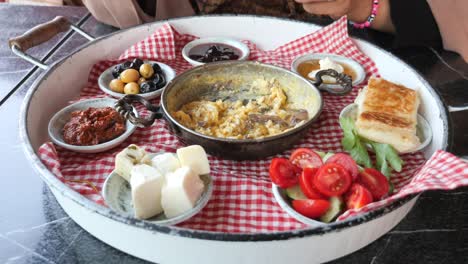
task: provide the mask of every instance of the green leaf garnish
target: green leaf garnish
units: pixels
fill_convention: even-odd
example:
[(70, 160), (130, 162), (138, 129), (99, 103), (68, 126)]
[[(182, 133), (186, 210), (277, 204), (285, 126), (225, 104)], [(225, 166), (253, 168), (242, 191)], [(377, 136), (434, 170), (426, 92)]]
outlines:
[(344, 150), (348, 152), (357, 163), (366, 167), (372, 167), (372, 163), (368, 154), (366, 148), (361, 141), (358, 135), (354, 125), (354, 121), (350, 118), (344, 117), (346, 118), (340, 118), (340, 125), (343, 130), (343, 135), (342, 143)]
[(376, 155), (376, 168), (384, 174), (389, 179), (391, 175), (392, 169), (398, 172), (402, 171), (403, 162), (394, 148), (388, 144), (379, 143), (368, 140), (359, 136), (355, 127), (353, 118), (346, 117), (344, 118), (340, 118), (340, 125), (343, 131), (342, 145), (345, 151), (349, 153), (356, 162), (356, 163), (365, 167), (372, 168), (372, 163), (367, 150), (366, 145), (370, 145)]
[(340, 118), (340, 124), (343, 130), (343, 135), (342, 144), (345, 149), (352, 149), (354, 146), (356, 142), (356, 137), (354, 133), (355, 128), (354, 127), (354, 123), (352, 119), (350, 118)]
[(377, 169), (381, 171), (385, 176), (390, 177), (392, 169), (398, 172), (400, 172), (402, 169), (403, 162), (396, 151), (391, 145), (373, 142), (370, 143), (373, 149), (376, 154), (376, 161)]
[(394, 191), (394, 187), (395, 188), (393, 183), (390, 181), (389, 182), (389, 190), (388, 195), (392, 195)]

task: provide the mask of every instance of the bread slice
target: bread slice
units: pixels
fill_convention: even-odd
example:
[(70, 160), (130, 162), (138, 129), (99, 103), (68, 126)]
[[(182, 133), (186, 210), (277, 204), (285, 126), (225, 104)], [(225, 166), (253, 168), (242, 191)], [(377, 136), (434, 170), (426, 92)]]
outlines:
[(355, 100), (358, 105), (358, 115), (356, 123), (356, 127), (359, 134), (365, 138), (377, 142), (390, 144), (399, 152), (407, 152), (415, 149), (420, 145), (420, 141), (416, 134), (417, 112), (420, 102), (417, 91), (413, 90), (402, 85), (396, 84), (380, 78), (371, 77), (367, 85)]

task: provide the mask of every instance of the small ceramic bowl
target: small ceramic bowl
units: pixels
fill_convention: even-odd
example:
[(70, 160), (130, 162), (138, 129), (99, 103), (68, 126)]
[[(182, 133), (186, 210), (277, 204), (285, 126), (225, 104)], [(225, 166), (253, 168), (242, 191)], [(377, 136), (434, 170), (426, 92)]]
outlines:
[(98, 98), (96, 99), (92, 99), (80, 101), (65, 107), (54, 115), (49, 122), (48, 131), (49, 136), (52, 142), (62, 147), (76, 152), (87, 153), (96, 153), (105, 151), (113, 148), (119, 145), (131, 135), (136, 128), (130, 121), (126, 121), (126, 130), (123, 134), (112, 140), (99, 144), (91, 146), (78, 146), (65, 143), (62, 130), (65, 124), (69, 121), (71, 113), (78, 110), (85, 110), (91, 107), (99, 108), (106, 107), (113, 107), (117, 100), (109, 98)]
[[(129, 182), (127, 181), (117, 173), (114, 170), (107, 178), (103, 185), (102, 192), (103, 197), (106, 203), (111, 209), (120, 214), (127, 216), (134, 217), (134, 210), (132, 201), (131, 188)], [(158, 215), (146, 220), (161, 225), (174, 225), (187, 220), (201, 211), (208, 202), (211, 196), (213, 188), (212, 180), (209, 174), (200, 175), (200, 179), (204, 182), (204, 190), (201, 196), (197, 202), (194, 208), (178, 216), (171, 218), (167, 218), (164, 213)], [(150, 156), (152, 158), (156, 155), (162, 153), (151, 153)]]
[[(153, 64), (156, 63), (160, 66), (163, 71), (166, 78), (166, 85), (162, 88), (152, 92), (137, 94), (147, 99), (152, 99), (160, 96), (163, 90), (167, 85), (176, 75), (175, 71), (168, 65), (160, 62), (154, 61), (145, 60), (144, 63), (149, 63)], [(115, 98), (121, 98), (126, 95), (126, 94), (113, 91), (110, 89), (109, 84), (111, 80), (115, 79), (112, 74), (112, 70), (117, 64), (112, 66), (107, 69), (100, 75), (98, 80), (98, 84), (101, 90), (107, 94)]]
[[(350, 59), (346, 57), (333, 54), (319, 53), (315, 53), (311, 54), (306, 54), (295, 58), (291, 65), (291, 70), (296, 73), (300, 74), (298, 71), (298, 66), (302, 63), (308, 61), (315, 60), (319, 60), (323, 59), (328, 58), (342, 65), (344, 65), (352, 69), (355, 73), (355, 77), (352, 81), (352, 85), (355, 86), (359, 84), (365, 80), (366, 74), (364, 69), (361, 64), (360, 64), (354, 60)], [(329, 88), (340, 88), (337, 84), (324, 83), (323, 86)], [(313, 79), (311, 79), (306, 76), (302, 76), (312, 82), (316, 81)]]
[[(419, 139), (421, 143), (417, 148), (411, 151), (405, 152), (400, 152), (400, 154), (410, 153), (419, 151), (423, 149), (428, 146), (432, 139), (432, 131), (431, 127), (427, 121), (422, 115), (418, 114), (417, 117), (417, 123), (416, 130), (417, 128), (416, 134)], [(345, 117), (349, 117), (356, 121), (358, 112), (358, 104), (351, 104), (342, 109), (340, 114), (340, 118)]]
[(239, 54), (239, 58), (237, 60), (241, 61), (243, 60), (247, 60), (249, 56), (250, 51), (247, 45), (238, 40), (230, 38), (222, 37), (211, 37), (207, 38), (203, 38), (192, 41), (185, 45), (182, 51), (182, 55), (184, 59), (194, 66), (204, 65), (205, 63), (194, 60), (189, 57), (189, 55), (196, 54), (203, 55), (206, 51), (207, 47), (211, 44), (212, 45), (216, 45), (216, 44), (220, 45), (229, 46), (237, 50)]
[(282, 209), (292, 217), (301, 222), (312, 227), (316, 227), (325, 225), (327, 224), (307, 217), (299, 213), (295, 210), (293, 208), (290, 203), (289, 199), (286, 194), (284, 189), (283, 189), (279, 187), (274, 184), (272, 184), (272, 191), (275, 198), (278, 203)]

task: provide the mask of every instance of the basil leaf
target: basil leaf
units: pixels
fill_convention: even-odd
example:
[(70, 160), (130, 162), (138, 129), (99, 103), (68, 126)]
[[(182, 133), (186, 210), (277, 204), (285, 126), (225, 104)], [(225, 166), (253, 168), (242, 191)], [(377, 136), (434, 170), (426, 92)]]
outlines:
[(404, 162), (403, 161), (399, 156), (396, 150), (390, 145), (388, 145), (388, 147), (386, 149), (386, 158), (387, 160), (390, 164), (393, 169), (398, 172), (401, 172), (402, 168)]
[(372, 167), (372, 163), (369, 156), (366, 148), (361, 141), (359, 137), (355, 128), (354, 121), (352, 118), (340, 118), (340, 125), (343, 130), (343, 134), (342, 143), (344, 150), (348, 152), (357, 163), (366, 167)]
[(392, 195), (394, 191), (394, 185), (390, 180), (389, 183), (389, 190), (388, 195)]
[(344, 132), (350, 131), (354, 131), (355, 129), (354, 120), (351, 118), (347, 117), (343, 117), (339, 119), (340, 125)]
[(340, 118), (340, 125), (343, 131), (343, 135), (342, 142), (343, 147), (346, 151), (350, 151), (354, 146), (356, 142), (356, 137), (354, 131), (354, 124), (352, 119), (350, 118)]
[(377, 168), (381, 171), (383, 175), (385, 175), (388, 180), (392, 177), (391, 176), (392, 170), (390, 166), (389, 168), (387, 161), (384, 159), (382, 164), (381, 165), (377, 165)]
[[(373, 142), (370, 143), (376, 154), (376, 164), (378, 169), (388, 178), (391, 176), (391, 168), (398, 172), (401, 172), (403, 162), (396, 151), (391, 145)], [(390, 163), (390, 167), (389, 164), (387, 164)]]
[(361, 142), (359, 138), (360, 137), (356, 137), (356, 142), (355, 147), (351, 149), (350, 154), (355, 161), (359, 164), (367, 168), (371, 168), (372, 167), (372, 163), (366, 148)]
[(344, 149), (344, 150), (349, 151), (354, 147), (356, 141), (354, 136), (351, 136), (344, 134), (344, 137), (342, 138), (342, 142), (341, 142)]

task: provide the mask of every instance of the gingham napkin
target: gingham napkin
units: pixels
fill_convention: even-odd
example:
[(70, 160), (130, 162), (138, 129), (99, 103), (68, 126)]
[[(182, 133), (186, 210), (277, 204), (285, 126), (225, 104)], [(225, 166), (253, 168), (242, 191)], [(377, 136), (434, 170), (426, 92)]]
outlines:
[[(255, 161), (232, 161), (210, 156), (214, 189), (211, 200), (201, 212), (189, 220), (178, 225), (185, 228), (232, 233), (251, 233), (284, 231), (305, 228), (306, 226), (291, 217), (281, 209), (272, 194), (268, 168), (271, 159)], [(39, 150), (40, 157), (46, 166), (62, 181), (81, 194), (98, 203), (104, 204), (100, 193), (104, 180), (114, 168), (114, 157), (122, 149), (132, 143), (142, 146), (149, 152), (175, 152), (177, 148), (182, 146), (175, 136), (170, 134), (163, 121), (159, 120), (149, 128), (139, 129), (119, 147), (104, 153), (92, 154), (81, 154), (69, 151), (49, 143), (42, 145)], [(467, 165), (449, 153), (438, 150), (427, 163), (421, 153), (403, 155), (405, 166), (402, 172), (393, 176), (396, 194), (389, 198), (369, 205), (359, 210), (346, 212), (339, 218), (342, 220), (387, 204), (406, 195), (430, 189), (449, 189), (468, 184), (468, 172)], [(254, 43), (244, 40), (251, 50), (250, 59), (289, 68), (292, 61), (296, 56), (306, 53), (322, 52), (339, 54), (354, 59), (364, 66), (368, 76), (379, 74), (374, 62), (361, 52), (348, 36), (346, 18), (342, 18), (331, 25), (269, 51), (259, 49)], [(166, 23), (150, 36), (129, 48), (115, 61), (101, 61), (92, 68), (87, 86), (83, 88), (80, 99), (106, 96), (98, 89), (97, 80), (100, 73), (110, 66), (125, 59), (136, 57), (160, 61), (169, 65), (179, 74), (192, 67), (181, 57), (181, 51), (184, 45), (197, 37), (191, 35), (181, 34)], [(306, 136), (296, 145), (290, 148), (305, 147), (330, 152), (342, 152), (341, 141), (342, 134), (338, 121), (339, 113), (343, 107), (353, 102), (358, 90), (363, 84), (345, 96), (336, 96), (323, 93), (325, 103), (322, 114)], [(290, 150), (277, 156), (288, 157)], [(157, 98), (152, 103), (158, 103)]]

